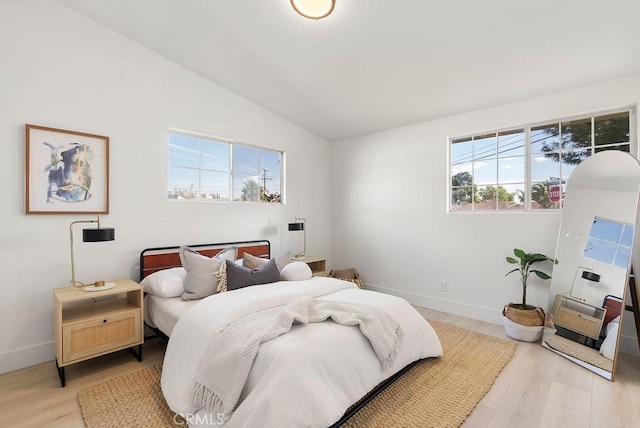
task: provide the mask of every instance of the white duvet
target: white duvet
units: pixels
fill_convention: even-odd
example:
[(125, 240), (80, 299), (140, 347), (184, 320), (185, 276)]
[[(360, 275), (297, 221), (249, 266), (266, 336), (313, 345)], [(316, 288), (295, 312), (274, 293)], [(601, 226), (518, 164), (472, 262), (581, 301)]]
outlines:
[[(225, 422), (224, 427), (326, 427), (339, 420), (346, 410), (382, 381), (417, 359), (442, 355), (441, 345), (433, 329), (422, 316), (403, 299), (385, 294), (359, 289), (352, 283), (323, 277), (315, 277), (306, 281), (283, 281), (276, 283), (249, 287), (219, 294), (203, 299), (181, 317), (171, 335), (164, 360), (161, 385), (164, 396), (171, 410), (183, 416), (190, 425), (220, 425)], [(231, 418), (227, 422), (217, 415), (208, 414), (193, 401), (194, 379), (200, 363), (212, 342), (225, 327), (251, 313), (286, 304), (302, 295), (333, 301), (369, 304), (384, 310), (403, 327), (405, 338), (390, 372), (383, 372), (369, 341), (362, 335), (356, 326), (342, 326), (331, 321), (309, 324), (296, 324), (290, 332), (262, 345), (257, 355), (237, 407)]]

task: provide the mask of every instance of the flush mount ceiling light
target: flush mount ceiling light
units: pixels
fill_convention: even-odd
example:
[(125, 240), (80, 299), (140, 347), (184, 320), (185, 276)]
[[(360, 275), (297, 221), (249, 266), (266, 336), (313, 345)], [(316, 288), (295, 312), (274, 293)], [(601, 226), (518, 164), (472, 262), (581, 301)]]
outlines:
[(304, 17), (317, 20), (326, 17), (332, 13), (335, 5), (335, 0), (291, 0), (291, 3), (295, 11)]

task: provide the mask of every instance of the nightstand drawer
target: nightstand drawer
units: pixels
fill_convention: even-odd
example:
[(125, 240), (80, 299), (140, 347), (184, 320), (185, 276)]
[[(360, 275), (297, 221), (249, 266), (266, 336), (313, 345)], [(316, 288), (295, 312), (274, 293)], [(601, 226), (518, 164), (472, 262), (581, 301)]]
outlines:
[(142, 342), (141, 312), (138, 308), (114, 314), (105, 316), (85, 321), (63, 326), (62, 331), (62, 365), (108, 351), (131, 346)]
[(563, 327), (575, 332), (591, 338), (598, 339), (602, 322), (601, 320), (563, 306), (559, 306), (557, 311), (555, 323), (559, 326)]

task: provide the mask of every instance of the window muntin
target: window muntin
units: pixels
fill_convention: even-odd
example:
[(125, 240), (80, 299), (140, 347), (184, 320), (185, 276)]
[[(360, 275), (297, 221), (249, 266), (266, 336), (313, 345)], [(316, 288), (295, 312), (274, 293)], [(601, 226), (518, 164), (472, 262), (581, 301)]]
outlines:
[(220, 140), (213, 138), (169, 132), (168, 180), (168, 199), (269, 202), (281, 202), (283, 183), (283, 152)]
[(577, 165), (592, 154), (604, 150), (619, 150), (627, 152), (631, 151), (630, 130), (631, 110), (565, 121), (552, 122), (535, 126), (450, 140), (450, 211), (476, 211), (517, 210), (522, 211), (556, 209), (561, 209), (566, 182)]

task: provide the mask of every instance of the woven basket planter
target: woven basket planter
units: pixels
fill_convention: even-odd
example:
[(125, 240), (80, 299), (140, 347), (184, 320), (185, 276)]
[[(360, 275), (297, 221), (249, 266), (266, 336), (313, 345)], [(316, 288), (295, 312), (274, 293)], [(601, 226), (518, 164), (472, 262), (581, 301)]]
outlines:
[(540, 308), (525, 310), (516, 308), (509, 304), (504, 307), (503, 312), (503, 325), (508, 336), (517, 340), (529, 342), (534, 342), (540, 339), (543, 331), (545, 318), (544, 311)]

